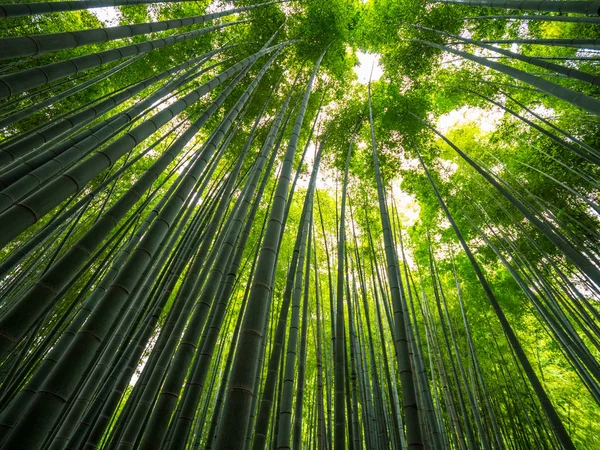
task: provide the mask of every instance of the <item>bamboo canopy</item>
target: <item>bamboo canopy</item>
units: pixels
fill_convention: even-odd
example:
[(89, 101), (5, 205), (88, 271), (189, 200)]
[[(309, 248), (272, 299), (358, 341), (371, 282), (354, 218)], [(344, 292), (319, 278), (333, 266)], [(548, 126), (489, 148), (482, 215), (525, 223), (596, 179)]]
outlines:
[(267, 450), (444, 450), (599, 449), (600, 445), (600, 89), (598, 35), (600, 3), (585, 1), (406, 0), (210, 1), (93, 0), (87, 1), (5, 2), (0, 5), (0, 279), (0, 449), (51, 450)]

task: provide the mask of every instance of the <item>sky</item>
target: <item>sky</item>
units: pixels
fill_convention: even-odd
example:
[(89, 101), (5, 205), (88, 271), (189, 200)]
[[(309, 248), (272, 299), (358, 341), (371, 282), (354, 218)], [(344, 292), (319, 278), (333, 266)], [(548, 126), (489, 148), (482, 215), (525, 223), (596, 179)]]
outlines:
[(356, 55), (359, 61), (359, 65), (355, 66), (354, 70), (358, 78), (358, 82), (362, 84), (368, 84), (371, 71), (373, 68), (372, 81), (376, 81), (380, 79), (383, 74), (383, 71), (379, 64), (379, 55), (372, 53), (364, 53), (357, 50)]
[(490, 109), (483, 109), (478, 107), (464, 106), (439, 117), (438, 119), (437, 128), (442, 134), (446, 134), (453, 127), (467, 123), (476, 123), (480, 131), (484, 133), (490, 132), (496, 129), (504, 113), (499, 107), (494, 107)]
[(115, 7), (103, 7), (101, 8), (97, 8), (89, 9), (88, 11), (104, 24), (106, 26), (119, 26), (120, 22), (121, 15), (119, 9)]

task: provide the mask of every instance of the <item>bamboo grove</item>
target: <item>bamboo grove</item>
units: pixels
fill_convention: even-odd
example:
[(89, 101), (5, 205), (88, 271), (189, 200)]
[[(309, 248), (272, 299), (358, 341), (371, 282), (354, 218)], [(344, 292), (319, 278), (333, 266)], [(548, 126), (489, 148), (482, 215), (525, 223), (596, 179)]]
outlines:
[(600, 3), (584, 1), (342, 0), (271, 1), (111, 0), (29, 2), (1, 0), (0, 7), (0, 449), (173, 449), (347, 449), (442, 450), (599, 449), (600, 441)]

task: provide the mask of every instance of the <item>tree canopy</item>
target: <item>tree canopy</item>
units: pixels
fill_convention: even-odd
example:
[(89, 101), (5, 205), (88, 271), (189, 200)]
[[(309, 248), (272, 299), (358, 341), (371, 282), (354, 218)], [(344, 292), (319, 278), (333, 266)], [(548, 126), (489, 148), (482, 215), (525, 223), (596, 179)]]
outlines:
[(242, 0), (231, 2), (179, 0), (103, 0), (38, 2), (7, 0), (0, 5), (0, 449), (331, 449), (458, 450), (599, 449), (600, 440), (600, 7), (596, 1), (408, 0)]

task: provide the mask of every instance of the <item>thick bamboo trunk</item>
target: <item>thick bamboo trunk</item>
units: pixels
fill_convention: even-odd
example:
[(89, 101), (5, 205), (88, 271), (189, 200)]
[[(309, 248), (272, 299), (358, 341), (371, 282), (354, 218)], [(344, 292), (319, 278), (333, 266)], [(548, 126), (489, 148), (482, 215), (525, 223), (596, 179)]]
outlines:
[(270, 215), (270, 218), (262, 246), (245, 317), (238, 343), (222, 418), (220, 422), (215, 448), (242, 449), (244, 445), (252, 400), (253, 384), (258, 370), (256, 356), (258, 356), (263, 337), (261, 334), (264, 327), (265, 313), (270, 296), (270, 288), (277, 259), (277, 248), (281, 231), (293, 160), (310, 93), (323, 54), (317, 63), (309, 81), (303, 101), (300, 107), (286, 153)]
[(379, 203), (380, 214), (383, 228), (388, 277), (391, 292), (394, 311), (394, 337), (402, 387), (403, 410), (405, 414), (407, 447), (409, 450), (416, 449), (421, 449), (423, 445), (421, 433), (421, 427), (413, 378), (409, 357), (409, 348), (406, 330), (406, 319), (403, 313), (399, 271), (397, 265), (397, 258), (391, 232), (384, 191), (379, 168), (375, 135), (369, 89), (369, 115), (370, 119), (372, 148)]
[(83, 0), (81, 1), (63, 1), (35, 3), (9, 4), (4, 4), (0, 6), (0, 19), (5, 19), (9, 18), (61, 12), (75, 11), (79, 10), (99, 8), (151, 4), (174, 3), (190, 2), (194, 0)]
[(181, 34), (116, 48), (92, 54), (81, 56), (50, 64), (5, 75), (0, 76), (0, 99), (7, 98), (32, 89), (36, 87), (45, 85), (108, 63), (145, 53), (215, 31), (231, 26), (248, 22), (244, 20), (211, 26)]
[(600, 15), (600, 2), (576, 1), (560, 1), (534, 0), (517, 1), (493, 0), (434, 0), (434, 2), (449, 4), (464, 5), (485, 8), (495, 8), (519, 10), (582, 14), (591, 15), (595, 16)]
[(222, 12), (162, 21), (112, 27), (38, 35), (31, 35), (19, 37), (0, 38), (0, 60), (30, 56), (38, 56), (47, 53), (76, 48), (83, 46), (107, 42), (120, 39), (128, 38), (139, 35), (165, 31), (204, 23), (222, 17), (243, 12), (272, 3), (264, 3), (244, 7), (230, 9)]

